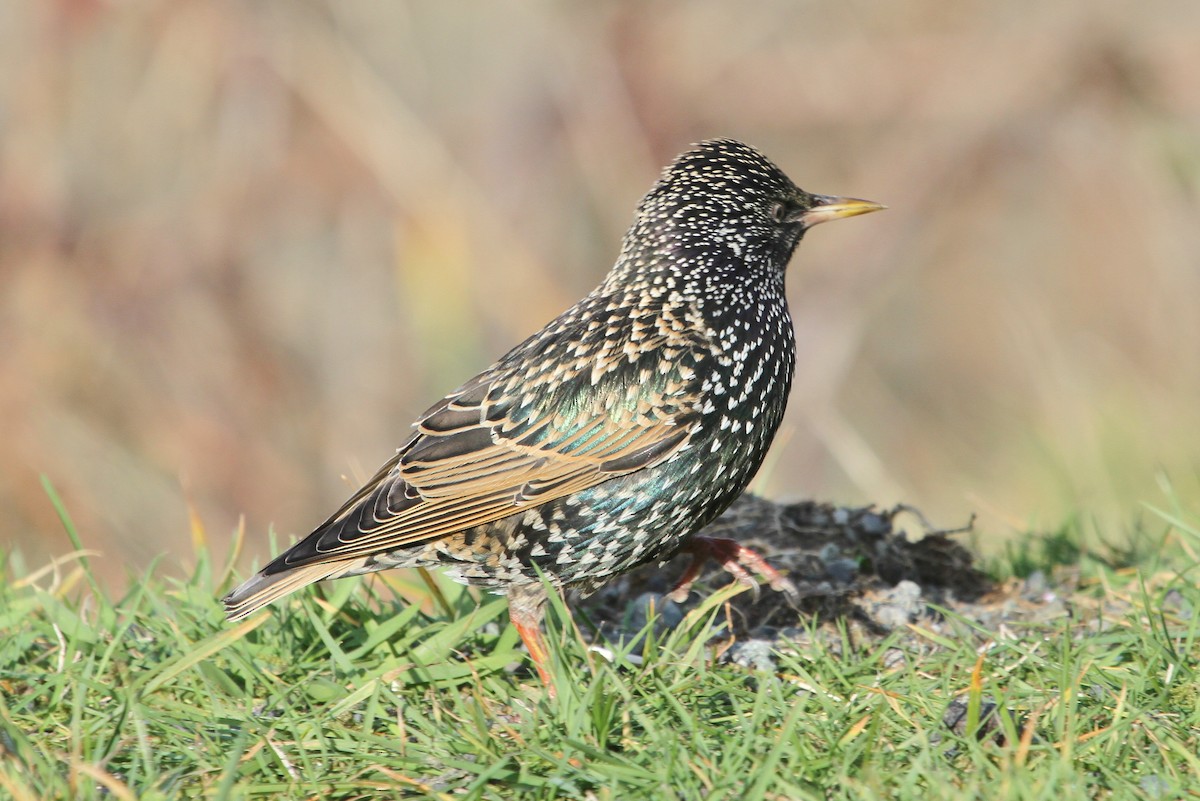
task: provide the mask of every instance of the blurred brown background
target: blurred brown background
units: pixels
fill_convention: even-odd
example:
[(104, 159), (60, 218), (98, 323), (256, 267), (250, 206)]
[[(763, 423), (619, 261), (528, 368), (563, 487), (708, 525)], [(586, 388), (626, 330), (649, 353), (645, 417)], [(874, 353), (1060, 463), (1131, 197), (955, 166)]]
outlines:
[(317, 523), (394, 449), (414, 415), (589, 290), (610, 265), (635, 203), (672, 156), (699, 138), (734, 135), (760, 147), (808, 190), (879, 199), (890, 211), (817, 230), (800, 248), (789, 286), (801, 344), (798, 380), (784, 431), (756, 488), (774, 497), (916, 504), (947, 526), (976, 511), (990, 540), (1081, 516), (1101, 534), (1116, 536), (1162, 496), (1163, 480), (1194, 505), (1200, 456), (1200, 2), (1147, 2), (758, 2), (260, 2), (6, 2), (0, 33), (0, 547), (17, 546), (31, 564), (70, 549), (37, 476), (51, 478), (110, 577), (165, 553), (168, 565), (190, 561), (188, 500), (218, 546), (245, 514), (251, 556), (265, 557), (270, 526), (289, 538)]

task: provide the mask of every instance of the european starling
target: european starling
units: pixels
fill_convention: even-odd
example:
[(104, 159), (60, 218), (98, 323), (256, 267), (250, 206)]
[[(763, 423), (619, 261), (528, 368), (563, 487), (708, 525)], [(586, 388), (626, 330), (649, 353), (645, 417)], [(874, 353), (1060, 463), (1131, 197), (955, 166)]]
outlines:
[(785, 591), (791, 584), (753, 552), (732, 541), (693, 536), (737, 498), (757, 471), (782, 419), (794, 371), (795, 341), (784, 290), (786, 266), (805, 231), (817, 223), (882, 209), (876, 202), (805, 193), (758, 151), (735, 140), (710, 140), (679, 156), (640, 203), (613, 269), (593, 292), (418, 417), (411, 436), (367, 484), (312, 532), (223, 599), (231, 621), (312, 582), (398, 567), (441, 567), (457, 580), (509, 596), (511, 616), (543, 680), (551, 689), (540, 625), (546, 595), (536, 567), (553, 584), (589, 593), (622, 572), (687, 551), (694, 561), (675, 591), (684, 595), (704, 557), (717, 557), (738, 579), (754, 583), (753, 571)]

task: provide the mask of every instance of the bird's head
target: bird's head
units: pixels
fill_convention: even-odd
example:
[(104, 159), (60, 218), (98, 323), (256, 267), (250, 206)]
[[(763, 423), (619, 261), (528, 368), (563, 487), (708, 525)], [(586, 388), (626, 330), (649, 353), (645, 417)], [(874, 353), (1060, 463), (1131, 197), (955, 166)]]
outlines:
[(812, 194), (797, 187), (776, 165), (750, 146), (732, 139), (716, 139), (703, 142), (676, 158), (639, 205), (634, 223), (626, 237), (623, 255), (639, 266), (659, 269), (668, 264), (684, 270), (756, 272), (763, 270), (781, 275), (804, 231), (821, 222), (872, 212), (884, 208), (881, 204), (858, 199)]

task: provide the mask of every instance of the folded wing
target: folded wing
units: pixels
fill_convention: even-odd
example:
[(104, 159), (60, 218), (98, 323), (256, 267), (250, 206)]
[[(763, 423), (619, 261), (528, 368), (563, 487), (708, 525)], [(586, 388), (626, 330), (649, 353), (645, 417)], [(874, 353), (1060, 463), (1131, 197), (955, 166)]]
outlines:
[(345, 572), (372, 555), (407, 548), (499, 519), (666, 460), (685, 446), (699, 419), (696, 377), (704, 354), (687, 350), (668, 362), (654, 356), (662, 343), (645, 342), (646, 347), (606, 362), (581, 364), (577, 372), (507, 374), (499, 365), (468, 383), (420, 416), (415, 434), (380, 471), (327, 521), (224, 599), (231, 618), (243, 617), (277, 597), (310, 582)]

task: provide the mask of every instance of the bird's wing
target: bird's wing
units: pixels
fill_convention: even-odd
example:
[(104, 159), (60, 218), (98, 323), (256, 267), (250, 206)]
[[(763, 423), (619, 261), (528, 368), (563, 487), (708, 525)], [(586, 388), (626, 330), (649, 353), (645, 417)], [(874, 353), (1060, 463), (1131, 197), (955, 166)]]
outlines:
[[(695, 348), (677, 347), (663, 358), (664, 344), (651, 335), (632, 347), (606, 348), (586, 359), (564, 360), (562, 353), (542, 353), (522, 370), (489, 370), (439, 402), (416, 421), (417, 432), (379, 472), (334, 515), (264, 570), (267, 575), (318, 563), (341, 562), (414, 545), (474, 527), (664, 461), (685, 445), (699, 418), (698, 388), (708, 352)], [(586, 353), (587, 342), (574, 352)]]

